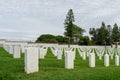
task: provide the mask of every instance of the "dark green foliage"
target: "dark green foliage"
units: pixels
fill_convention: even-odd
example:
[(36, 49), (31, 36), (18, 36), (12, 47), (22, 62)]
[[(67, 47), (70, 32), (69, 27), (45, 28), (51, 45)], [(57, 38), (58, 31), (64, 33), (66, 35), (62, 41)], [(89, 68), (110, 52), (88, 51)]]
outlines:
[(66, 18), (64, 23), (65, 27), (65, 30), (64, 35), (68, 37), (70, 37), (70, 40), (73, 36), (73, 32), (74, 34), (73, 28), (74, 24), (73, 26), (74, 18), (74, 16), (72, 8), (71, 10), (70, 8), (66, 16)]
[(114, 25), (113, 30), (111, 26), (111, 25), (106, 26), (104, 22), (102, 22), (102, 24), (100, 28), (95, 28), (97, 29), (93, 28), (92, 29), (91, 27), (89, 32), (91, 36), (92, 34), (92, 38), (91, 38), (94, 44), (101, 45), (106, 45), (104, 44), (109, 45), (111, 45), (109, 44), (115, 43), (120, 41), (120, 29), (116, 23)]
[(102, 45), (106, 44), (107, 40), (109, 37), (109, 33), (106, 26), (104, 22), (102, 22), (102, 24), (100, 28), (99, 30), (98, 28), (97, 40), (96, 44), (98, 44)]
[(113, 42), (119, 42), (120, 40), (120, 33), (118, 25), (115, 23), (112, 31), (112, 38)]
[(62, 44), (65, 43), (63, 44), (68, 43), (68, 38), (64, 37), (59, 35), (60, 36), (56, 36), (56, 39), (58, 43)]
[(74, 24), (73, 25), (73, 36), (76, 37), (74, 36), (78, 37), (76, 36), (82, 36), (84, 34), (82, 33), (86, 31), (85, 30)]
[(92, 45), (92, 42), (89, 38), (89, 36), (84, 36), (80, 38), (79, 44), (82, 45)]
[(57, 40), (56, 40), (54, 35), (48, 34), (44, 34), (39, 37), (38, 38), (36, 41), (37, 42), (50, 43), (57, 43)]
[(109, 25), (107, 26), (108, 34), (108, 38), (106, 42), (108, 43), (106, 44), (111, 44), (111, 46), (113, 42), (112, 37), (112, 29), (111, 25)]
[(84, 36), (83, 40), (83, 44), (86, 45), (91, 45), (92, 43), (88, 36)]
[(45, 43), (58, 43), (63, 44), (64, 43), (68, 43), (68, 38), (61, 36), (56, 36), (49, 34), (44, 34), (39, 37), (38, 38), (36, 41), (38, 44), (38, 42)]

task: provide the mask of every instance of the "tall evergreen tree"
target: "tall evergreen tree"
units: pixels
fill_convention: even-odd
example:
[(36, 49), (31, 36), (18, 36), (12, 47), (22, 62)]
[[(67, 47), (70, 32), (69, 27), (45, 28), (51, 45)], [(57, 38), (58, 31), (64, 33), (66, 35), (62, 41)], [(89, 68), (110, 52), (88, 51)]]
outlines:
[(107, 42), (109, 38), (109, 31), (108, 31), (106, 26), (104, 22), (102, 22), (101, 27), (96, 29), (94, 28), (90, 28), (90, 31), (89, 32), (92, 36), (92, 40), (94, 44), (102, 45), (105, 44), (110, 44)]
[(73, 22), (75, 21), (74, 18), (73, 10), (71, 9), (70, 8), (66, 16), (66, 18), (64, 23), (65, 27), (64, 25), (65, 29), (64, 35), (67, 37), (69, 37), (69, 42), (68, 47), (70, 47), (70, 43), (72, 42), (73, 32), (74, 34), (73, 29)]
[(109, 37), (109, 33), (106, 26), (104, 22), (102, 22), (102, 24), (98, 32), (98, 34), (97, 38), (98, 44), (103, 45), (103, 44), (107, 44), (107, 41)]
[(117, 24), (118, 23), (115, 23), (113, 28), (112, 35), (113, 42), (119, 42), (120, 40), (120, 35), (119, 37), (120, 33), (119, 28)]
[(116, 46), (115, 47), (116, 49), (119, 41), (120, 43), (120, 33), (119, 28), (117, 24), (118, 23), (115, 23), (113, 28), (112, 35), (113, 42), (114, 42)]
[(74, 34), (73, 29), (73, 22), (75, 21), (74, 18), (73, 10), (71, 9), (70, 8), (66, 16), (66, 18), (64, 23), (65, 27), (65, 30), (64, 35), (70, 38), (70, 43), (71, 41), (72, 36), (73, 38), (73, 32)]
[[(64, 24), (65, 30), (64, 35), (69, 38), (69, 44), (71, 43), (75, 43), (78, 42), (79, 37), (80, 37), (84, 34), (82, 33), (86, 31), (73, 23), (75, 22), (74, 18), (74, 14), (72, 9), (69, 9), (68, 14), (67, 12), (66, 18)], [(67, 45), (69, 46), (71, 45)], [(74, 42), (74, 41), (75, 41), (76, 42)]]

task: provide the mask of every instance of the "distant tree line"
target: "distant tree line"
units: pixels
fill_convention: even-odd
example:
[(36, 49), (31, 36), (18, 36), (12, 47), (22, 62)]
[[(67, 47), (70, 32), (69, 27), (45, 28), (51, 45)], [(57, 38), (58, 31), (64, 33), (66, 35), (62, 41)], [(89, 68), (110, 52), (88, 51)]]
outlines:
[(100, 28), (90, 28), (90, 32), (89, 30), (90, 35), (92, 35), (91, 39), (93, 44), (98, 45), (106, 45), (104, 44), (108, 45), (117, 44), (115, 43), (120, 42), (120, 26), (119, 28), (116, 22), (113, 27), (113, 29), (111, 25), (105, 25), (105, 24), (103, 21)]
[(68, 43), (68, 38), (67, 38), (63, 36), (57, 35), (59, 36), (55, 36), (51, 34), (44, 34), (40, 36), (39, 36), (37, 40), (36, 41), (36, 42), (47, 43), (58, 43), (63, 44), (64, 43)]
[[(68, 44), (69, 42), (69, 38), (59, 35), (57, 36), (50, 34), (43, 34), (39, 36), (36, 41), (38, 43), (53, 43), (64, 44)], [(84, 36), (80, 37), (81, 40), (76, 41), (75, 37), (74, 39), (74, 43), (73, 41), (71, 44), (75, 44), (86, 45), (91, 45), (92, 44), (91, 41), (88, 36)]]
[(68, 44), (68, 46), (71, 44), (87, 45), (107, 45), (118, 44), (116, 43), (120, 42), (120, 26), (119, 28), (116, 22), (113, 27), (110, 25), (106, 25), (103, 21), (100, 27), (98, 28), (90, 28), (89, 33), (91, 35), (90, 39), (89, 36), (83, 36), (83, 34), (85, 31), (85, 29), (83, 29), (74, 23), (75, 22), (73, 10), (71, 9), (70, 8), (66, 16), (64, 23), (65, 33), (64, 31), (64, 36), (59, 35), (57, 36), (50, 34), (43, 34), (38, 37), (36, 41), (36, 42), (49, 43), (55, 43), (64, 44)]

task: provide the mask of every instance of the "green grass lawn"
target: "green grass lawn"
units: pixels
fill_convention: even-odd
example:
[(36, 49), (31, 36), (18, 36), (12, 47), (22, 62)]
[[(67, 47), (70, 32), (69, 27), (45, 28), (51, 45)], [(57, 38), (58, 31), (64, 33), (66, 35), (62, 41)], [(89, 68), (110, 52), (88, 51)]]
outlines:
[(70, 70), (64, 68), (64, 55), (62, 60), (57, 60), (57, 58), (53, 56), (50, 49), (48, 49), (48, 52), (45, 58), (46, 59), (40, 59), (39, 62), (39, 72), (30, 74), (26, 74), (24, 71), (24, 54), (22, 54), (22, 58), (18, 59), (13, 59), (12, 55), (7, 53), (3, 48), (0, 48), (0, 80), (120, 80), (120, 67), (116, 67), (114, 64), (114, 60), (110, 60), (110, 67), (104, 67), (103, 62), (103, 60), (98, 60), (98, 57), (96, 57), (96, 67), (94, 68), (89, 68), (88, 65), (88, 58), (84, 62), (80, 57), (77, 51), (75, 62), (75, 68)]

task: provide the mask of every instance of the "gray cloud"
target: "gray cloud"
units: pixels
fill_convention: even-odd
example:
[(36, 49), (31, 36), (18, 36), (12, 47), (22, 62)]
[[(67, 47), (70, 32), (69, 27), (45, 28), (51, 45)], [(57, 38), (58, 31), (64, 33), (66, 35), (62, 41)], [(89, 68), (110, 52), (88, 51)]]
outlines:
[(75, 17), (75, 24), (76, 24), (85, 29), (86, 29), (86, 31), (85, 35), (88, 35), (89, 28), (92, 27), (100, 27), (102, 21), (105, 21), (106, 24), (110, 24), (113, 25), (116, 21), (119, 25), (120, 23), (120, 1), (118, 0), (111, 0), (113, 1), (107, 0), (65, 0), (1, 0), (0, 3), (0, 37), (4, 38), (13, 39), (22, 39), (26, 40), (27, 39), (32, 40), (36, 40), (37, 37), (42, 34), (48, 34), (63, 35), (64, 31), (64, 20), (68, 10), (71, 8), (73, 9)]

